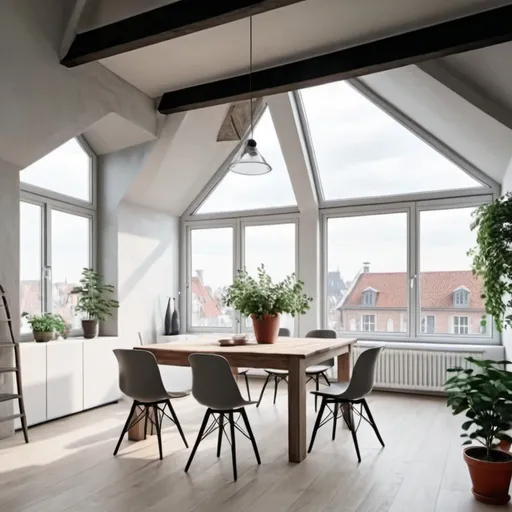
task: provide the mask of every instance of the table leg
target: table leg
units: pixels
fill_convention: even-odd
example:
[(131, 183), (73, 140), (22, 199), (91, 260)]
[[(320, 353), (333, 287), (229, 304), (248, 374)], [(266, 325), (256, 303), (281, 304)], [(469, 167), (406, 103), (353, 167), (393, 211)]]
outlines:
[(289, 461), (298, 463), (305, 459), (307, 454), (306, 447), (306, 389), (305, 360), (297, 357), (291, 357), (289, 365), (288, 390), (288, 431), (289, 453)]
[[(128, 434), (128, 439), (133, 441), (137, 441), (144, 440), (145, 426), (145, 420), (143, 417), (138, 423), (129, 429)], [(153, 408), (149, 408), (149, 416), (147, 423), (147, 435), (153, 435), (155, 432), (155, 428), (153, 424), (149, 419), (152, 418), (155, 422), (155, 417)], [(143, 408), (139, 405), (135, 410), (133, 415), (131, 421), (142, 413)]]
[[(347, 353), (339, 355), (337, 359), (338, 375), (338, 382), (347, 382), (350, 380), (351, 368), (351, 362), (350, 364), (351, 356), (351, 347), (349, 344)], [(348, 421), (353, 424), (353, 415), (352, 410), (349, 405), (342, 405), (345, 417), (348, 418)]]

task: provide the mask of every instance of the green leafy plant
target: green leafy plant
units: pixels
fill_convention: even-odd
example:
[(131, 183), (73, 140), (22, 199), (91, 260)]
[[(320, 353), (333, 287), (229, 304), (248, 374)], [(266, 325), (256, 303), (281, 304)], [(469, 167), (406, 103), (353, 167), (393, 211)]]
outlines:
[(112, 309), (119, 307), (119, 302), (109, 297), (115, 290), (114, 286), (104, 284), (102, 275), (89, 268), (84, 268), (82, 272), (82, 277), (80, 280), (80, 286), (74, 287), (70, 293), (80, 295), (76, 309), (77, 312), (85, 313), (88, 319), (95, 320), (105, 320), (106, 317), (112, 314)]
[[(483, 282), (485, 306), (486, 312), (492, 316), (499, 332), (502, 332), (504, 326), (512, 326), (512, 315), (511, 311), (512, 305), (512, 194), (508, 193), (488, 204), (480, 206), (474, 213), (474, 221), (471, 226), (471, 230), (477, 230), (477, 246), (469, 251), (468, 255), (473, 258), (472, 267), (474, 274), (482, 278)], [(485, 316), (481, 321), (484, 326), (486, 322)]]
[(275, 315), (285, 313), (292, 315), (303, 314), (308, 310), (313, 299), (302, 292), (304, 283), (296, 278), (295, 274), (291, 274), (279, 283), (274, 283), (266, 271), (263, 264), (257, 270), (257, 277), (253, 278), (244, 270), (239, 270), (232, 285), (228, 288), (222, 299), (225, 306), (232, 307), (246, 317), (253, 315), (259, 318), (268, 315)]
[(34, 332), (52, 332), (56, 331), (60, 334), (64, 333), (66, 329), (66, 324), (64, 320), (61, 315), (49, 313), (45, 313), (40, 315), (32, 315), (24, 311), (21, 316), (26, 319), (28, 323), (31, 327)]
[(475, 367), (466, 369), (459, 367), (449, 368), (448, 372), (456, 373), (445, 382), (445, 388), (448, 394), (448, 406), (451, 407), (454, 416), (464, 412), (467, 419), (462, 425), (463, 432), (460, 436), (465, 439), (464, 445), (469, 445), (476, 441), (485, 447), (486, 453), (485, 460), (493, 461), (493, 449), (497, 444), (497, 439), (512, 442), (512, 438), (504, 432), (511, 428), (512, 420), (512, 372), (506, 370), (507, 361), (478, 360), (469, 356), (466, 360)]

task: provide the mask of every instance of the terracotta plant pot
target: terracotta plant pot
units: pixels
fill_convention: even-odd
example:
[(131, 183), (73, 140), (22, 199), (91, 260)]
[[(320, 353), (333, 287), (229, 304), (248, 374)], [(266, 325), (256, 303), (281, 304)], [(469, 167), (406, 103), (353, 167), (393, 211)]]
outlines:
[(464, 450), (464, 459), (468, 466), (473, 486), (472, 492), (477, 500), (487, 504), (500, 505), (506, 505), (510, 500), (509, 490), (512, 474), (512, 455), (499, 450), (493, 450), (493, 455), (496, 461), (490, 461), (482, 460), (486, 454), (486, 449), (482, 447), (476, 447), (470, 446)]
[(98, 336), (98, 320), (96, 319), (90, 319), (86, 320), (82, 320), (82, 323), (83, 335), (85, 339), (90, 339), (94, 338)]
[(51, 341), (54, 337), (54, 333), (53, 331), (49, 332), (33, 331), (33, 336), (35, 341), (38, 342), (47, 342)]
[(262, 317), (256, 317), (255, 315), (251, 315), (255, 337), (257, 342), (261, 344), (272, 344), (277, 340), (280, 323), (280, 315), (266, 315)]

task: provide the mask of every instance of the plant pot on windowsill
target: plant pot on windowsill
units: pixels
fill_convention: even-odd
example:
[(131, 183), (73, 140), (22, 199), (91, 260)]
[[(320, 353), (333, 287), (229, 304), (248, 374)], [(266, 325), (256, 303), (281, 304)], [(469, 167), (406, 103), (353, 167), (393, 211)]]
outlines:
[(83, 337), (86, 339), (92, 339), (97, 337), (98, 335), (98, 320), (96, 319), (84, 319), (80, 322), (82, 323)]
[(33, 336), (35, 341), (38, 342), (48, 342), (54, 339), (54, 332), (52, 331), (48, 332), (40, 331), (33, 331)]
[(512, 476), (512, 455), (500, 450), (491, 450), (490, 454), (493, 460), (485, 460), (487, 451), (485, 447), (478, 447), (470, 446), (464, 450), (464, 459), (468, 467), (473, 486), (472, 492), (476, 499), (484, 503), (495, 505), (506, 505), (510, 500), (509, 489)]
[(251, 315), (255, 337), (257, 342), (261, 344), (272, 344), (277, 340), (280, 324), (280, 314), (275, 315), (264, 315), (259, 317), (255, 315)]

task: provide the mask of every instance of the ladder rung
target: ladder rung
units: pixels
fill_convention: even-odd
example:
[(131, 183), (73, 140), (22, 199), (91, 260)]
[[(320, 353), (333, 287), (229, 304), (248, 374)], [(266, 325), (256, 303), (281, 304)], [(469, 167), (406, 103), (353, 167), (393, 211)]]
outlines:
[(4, 402), (6, 401), (13, 400), (21, 398), (21, 395), (19, 394), (4, 393), (0, 393), (0, 402)]
[(17, 343), (7, 342), (0, 342), (0, 347), (17, 347), (18, 345)]
[(4, 422), (21, 418), (25, 415), (21, 414), (15, 414), (13, 415), (12, 415), (4, 417), (0, 417), (0, 422)]
[(0, 323), (1, 322), (7, 323), (13, 321), (10, 319), (0, 319)]
[(14, 367), (0, 367), (0, 373), (17, 372), (18, 370), (18, 368)]

